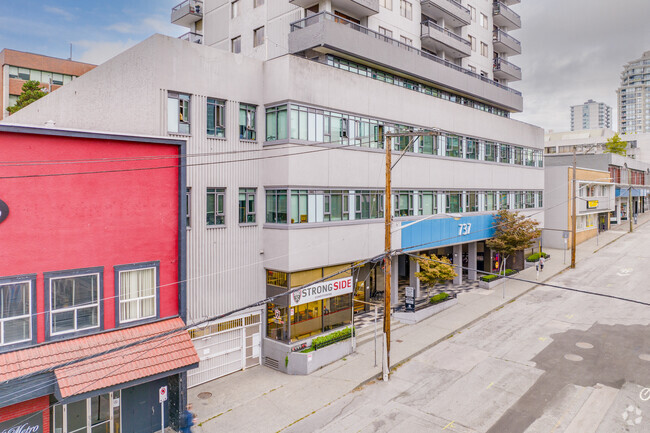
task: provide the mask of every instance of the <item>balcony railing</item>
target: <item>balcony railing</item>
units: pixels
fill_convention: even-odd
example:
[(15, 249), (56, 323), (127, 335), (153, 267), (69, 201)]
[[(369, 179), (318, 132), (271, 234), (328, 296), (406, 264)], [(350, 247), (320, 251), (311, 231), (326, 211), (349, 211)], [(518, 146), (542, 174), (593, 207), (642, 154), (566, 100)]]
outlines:
[(202, 44), (203, 35), (198, 33), (190, 32), (188, 32), (178, 37), (180, 38), (179, 39), (185, 40), (193, 43)]
[(521, 28), (521, 17), (515, 12), (508, 7), (502, 2), (496, 1), (493, 5), (493, 14), (495, 22), (495, 25), (502, 26), (508, 29), (516, 29)]
[(521, 43), (516, 39), (505, 32), (499, 29), (495, 29), (493, 32), (493, 42), (501, 42), (505, 44), (513, 47), (517, 52), (521, 53)]
[(513, 70), (521, 75), (521, 68), (501, 58), (495, 58), (493, 64), (493, 65), (494, 70), (500, 70), (504, 69), (508, 71)]
[(429, 20), (428, 20), (421, 23), (421, 36), (430, 35), (429, 30), (430, 29), (436, 30), (451, 37), (452, 38), (470, 47), (471, 49), (471, 43), (467, 40), (444, 28)]
[(351, 29), (369, 36), (391, 45), (395, 46), (455, 70), (512, 93), (516, 95), (521, 96), (520, 92), (476, 73), (409, 45), (392, 38), (386, 36), (361, 25), (327, 12), (322, 12), (294, 22), (290, 24), (290, 32), (297, 31), (324, 21), (333, 21)]
[(448, 4), (452, 6), (452, 8), (456, 8), (466, 14), (471, 12), (470, 11), (467, 7), (466, 9), (461, 3), (460, 3), (454, 0), (445, 0), (449, 3)]
[(203, 9), (203, 2), (200, 0), (185, 0), (172, 8), (172, 12), (177, 11), (183, 8), (184, 6), (189, 5), (189, 11), (190, 13), (201, 14)]

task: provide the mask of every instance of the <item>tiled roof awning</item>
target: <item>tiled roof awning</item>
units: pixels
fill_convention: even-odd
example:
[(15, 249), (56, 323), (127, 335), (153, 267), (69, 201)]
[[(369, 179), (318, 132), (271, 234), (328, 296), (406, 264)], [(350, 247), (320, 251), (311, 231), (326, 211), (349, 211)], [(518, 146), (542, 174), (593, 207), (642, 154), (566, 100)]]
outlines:
[[(0, 388), (8, 388), (14, 383), (23, 385), (30, 382), (29, 378), (38, 378), (33, 382), (32, 389), (40, 382), (53, 382), (56, 397), (61, 399), (134, 381), (163, 373), (192, 368), (198, 364), (199, 358), (183, 322), (179, 317), (157, 322), (44, 345), (26, 349), (0, 354)], [(13, 403), (0, 397), (0, 407)]]

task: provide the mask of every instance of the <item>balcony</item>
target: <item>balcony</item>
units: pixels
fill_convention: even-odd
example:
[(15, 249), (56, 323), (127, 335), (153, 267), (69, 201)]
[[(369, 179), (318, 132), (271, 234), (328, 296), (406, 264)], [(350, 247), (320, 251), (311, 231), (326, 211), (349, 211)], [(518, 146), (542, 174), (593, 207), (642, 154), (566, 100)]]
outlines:
[(454, 0), (421, 0), (421, 10), (423, 14), (438, 21), (442, 19), (447, 27), (458, 27), (470, 24), (471, 20), (471, 15), (470, 10), (461, 5), (460, 3)]
[(190, 42), (200, 44), (202, 44), (203, 36), (202, 34), (192, 32), (188, 32), (178, 37), (181, 39)]
[(309, 51), (334, 54), (341, 57), (359, 61), (424, 82), (434, 83), (442, 89), (446, 89), (484, 101), (511, 111), (522, 111), (523, 105), (521, 93), (517, 91), (450, 62), (350, 21), (326, 12), (322, 12), (292, 23), (288, 41), (290, 54), (302, 54)]
[(509, 31), (519, 29), (521, 28), (521, 17), (516, 13), (509, 8), (502, 2), (495, 2), (493, 5), (493, 18), (494, 24)]
[(514, 55), (521, 54), (521, 44), (519, 41), (503, 31), (499, 29), (495, 29), (493, 32), (493, 40), (494, 50), (499, 53), (503, 53), (509, 56)]
[(171, 23), (174, 24), (189, 28), (195, 23), (203, 18), (203, 2), (200, 0), (186, 0), (172, 8), (171, 17)]
[(520, 4), (521, 0), (499, 0), (503, 3), (508, 6), (511, 6), (516, 4)]
[[(379, 13), (379, 0), (331, 0), (332, 9), (337, 9), (352, 15), (358, 18), (373, 15)], [(319, 3), (319, 0), (288, 0), (291, 4), (305, 8), (310, 7)]]
[(459, 36), (439, 26), (431, 21), (421, 22), (421, 41), (422, 47), (434, 52), (438, 53), (442, 51), (449, 58), (455, 59), (467, 57), (471, 54), (471, 43)]
[(493, 74), (495, 78), (501, 79), (505, 79), (509, 81), (518, 81), (522, 79), (522, 75), (521, 68), (501, 58), (495, 58), (493, 64)]

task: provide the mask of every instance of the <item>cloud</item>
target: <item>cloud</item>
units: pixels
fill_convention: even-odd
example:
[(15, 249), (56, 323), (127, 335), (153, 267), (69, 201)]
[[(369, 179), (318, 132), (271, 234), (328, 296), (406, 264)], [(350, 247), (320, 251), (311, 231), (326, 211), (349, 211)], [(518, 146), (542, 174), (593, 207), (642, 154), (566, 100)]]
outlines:
[(67, 20), (71, 20), (75, 17), (74, 16), (73, 14), (67, 11), (57, 7), (49, 6), (44, 6), (43, 9), (48, 12), (62, 17)]
[(139, 21), (131, 22), (118, 22), (110, 25), (106, 29), (125, 34), (143, 34), (150, 35), (151, 33), (172, 34), (177, 34), (179, 30), (179, 26), (171, 24), (168, 14), (164, 16), (148, 16), (143, 18)]
[(125, 41), (96, 41), (82, 40), (74, 42), (73, 45), (82, 48), (83, 50), (81, 54), (77, 56), (75, 60), (88, 63), (96, 64), (100, 64), (106, 61), (120, 53), (130, 48), (140, 41), (129, 39)]

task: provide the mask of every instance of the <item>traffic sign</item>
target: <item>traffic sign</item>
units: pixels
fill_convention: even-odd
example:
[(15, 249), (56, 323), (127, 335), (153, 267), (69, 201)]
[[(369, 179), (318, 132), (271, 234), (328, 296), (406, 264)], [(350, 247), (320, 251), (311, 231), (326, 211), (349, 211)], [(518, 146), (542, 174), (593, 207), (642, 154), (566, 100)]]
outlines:
[(167, 390), (167, 386), (162, 386), (164, 387), (160, 387), (159, 392), (159, 402), (162, 403), (167, 400), (168, 396)]

